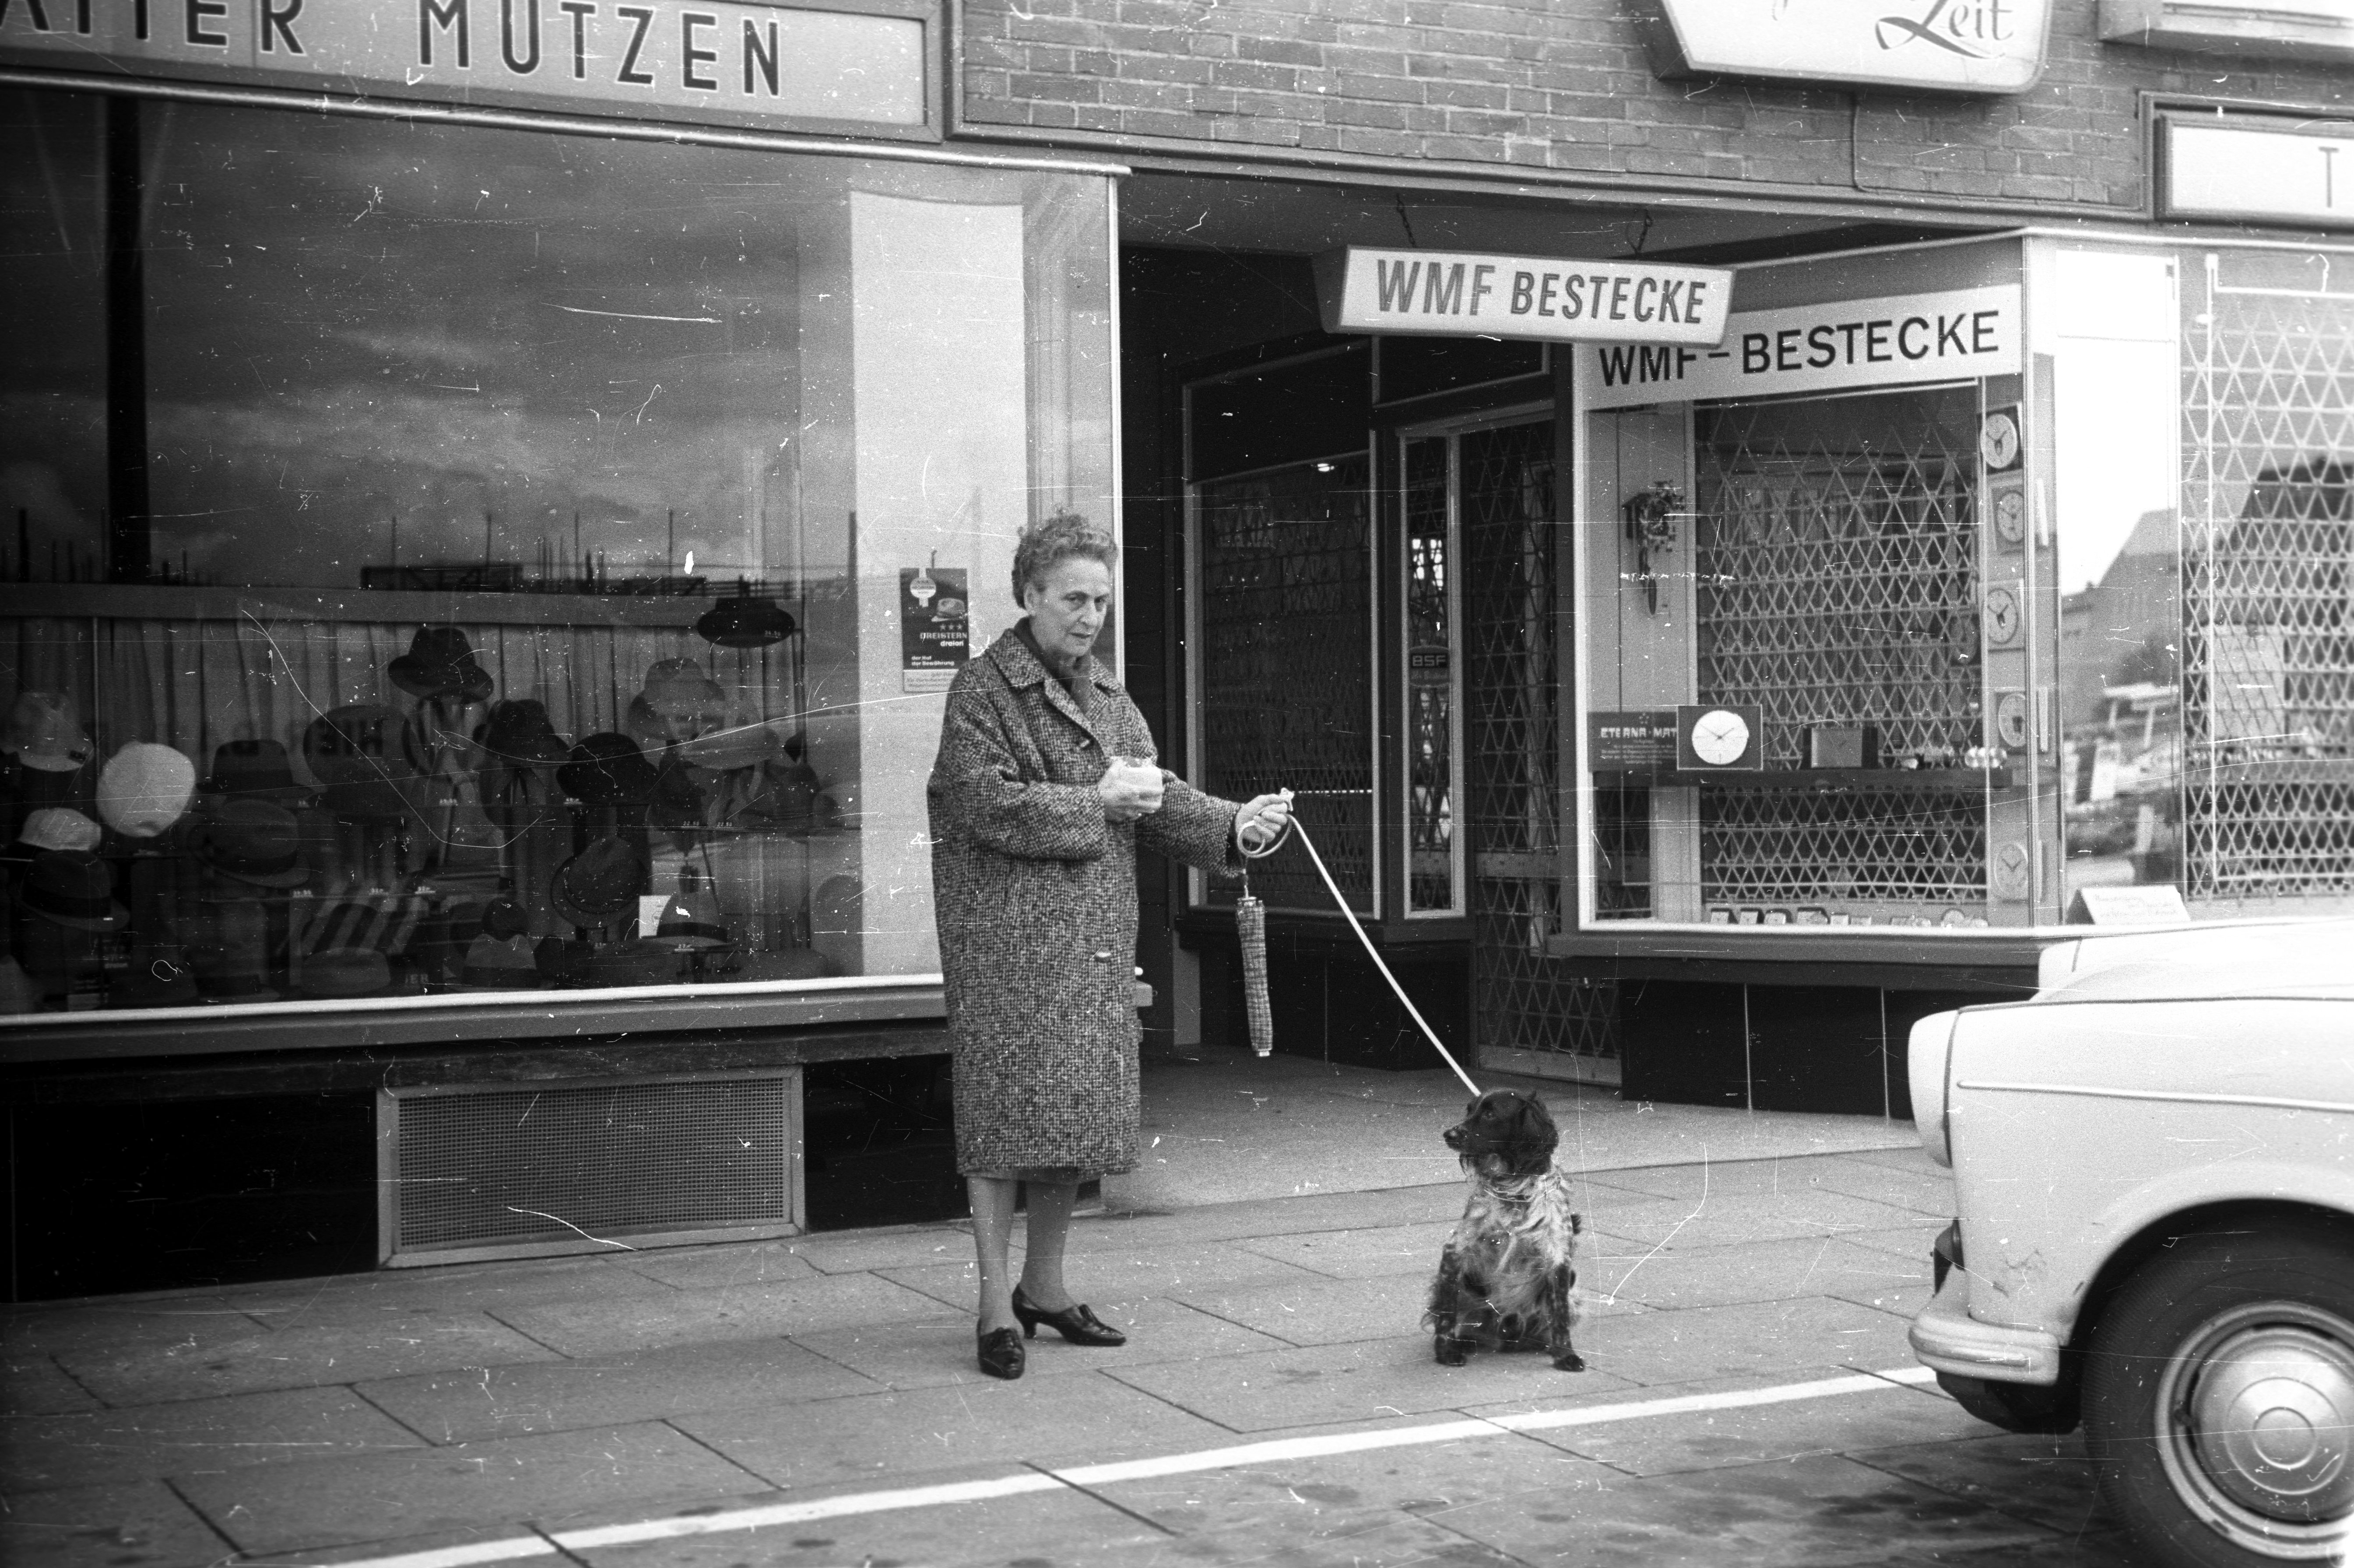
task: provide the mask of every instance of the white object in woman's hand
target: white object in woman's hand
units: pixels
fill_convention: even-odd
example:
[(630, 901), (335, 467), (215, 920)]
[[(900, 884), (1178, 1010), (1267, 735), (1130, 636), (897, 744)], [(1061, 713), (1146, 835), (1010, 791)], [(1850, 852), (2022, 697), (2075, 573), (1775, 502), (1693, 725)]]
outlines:
[(1104, 803), (1107, 819), (1114, 822), (1129, 822), (1158, 810), (1163, 802), (1164, 776), (1159, 768), (1150, 763), (1115, 756), (1097, 783), (1097, 791)]
[(1284, 794), (1269, 794), (1257, 797), (1238, 809), (1235, 820), (1237, 840), (1246, 849), (1257, 850), (1275, 842), (1288, 824), (1291, 811), (1291, 800)]

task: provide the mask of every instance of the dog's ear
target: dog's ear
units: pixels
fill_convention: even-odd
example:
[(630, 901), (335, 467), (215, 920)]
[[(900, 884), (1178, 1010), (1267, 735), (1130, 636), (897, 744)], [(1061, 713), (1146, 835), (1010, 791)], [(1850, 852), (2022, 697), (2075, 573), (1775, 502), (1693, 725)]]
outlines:
[(1511, 1142), (1523, 1173), (1542, 1171), (1550, 1161), (1559, 1141), (1557, 1128), (1548, 1110), (1534, 1095), (1520, 1097), (1515, 1110)]

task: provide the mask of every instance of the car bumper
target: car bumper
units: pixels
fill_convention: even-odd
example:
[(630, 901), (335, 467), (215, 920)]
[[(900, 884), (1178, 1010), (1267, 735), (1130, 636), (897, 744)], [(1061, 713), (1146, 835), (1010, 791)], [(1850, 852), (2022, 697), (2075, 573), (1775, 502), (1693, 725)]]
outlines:
[(1994, 1326), (1974, 1319), (1967, 1311), (1968, 1277), (1962, 1268), (1956, 1268), (1947, 1273), (1930, 1303), (1915, 1317), (1907, 1336), (1917, 1360), (1932, 1369), (1990, 1381), (2050, 1385), (2060, 1381), (2061, 1346), (2056, 1337), (2047, 1331)]

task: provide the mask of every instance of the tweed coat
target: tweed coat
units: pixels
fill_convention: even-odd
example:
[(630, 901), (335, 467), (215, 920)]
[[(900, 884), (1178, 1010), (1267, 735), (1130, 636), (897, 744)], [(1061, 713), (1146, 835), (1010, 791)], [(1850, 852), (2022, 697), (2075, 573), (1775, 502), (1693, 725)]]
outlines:
[(1232, 827), (1238, 807), (1170, 779), (1161, 810), (1129, 824), (1110, 822), (1096, 788), (1112, 755), (1150, 761), (1158, 755), (1143, 716), (1107, 667), (1090, 660), (1092, 697), (1087, 713), (1011, 630), (960, 673), (950, 689), (939, 750), (928, 786), (935, 904), (952, 1048), (957, 1165), (965, 1173), (1058, 1166), (1087, 1174), (1128, 1171), (1138, 1158), (1140, 1022), (1131, 984), (1137, 927), (1136, 853), (1140, 846), (1211, 869), (1239, 870)]

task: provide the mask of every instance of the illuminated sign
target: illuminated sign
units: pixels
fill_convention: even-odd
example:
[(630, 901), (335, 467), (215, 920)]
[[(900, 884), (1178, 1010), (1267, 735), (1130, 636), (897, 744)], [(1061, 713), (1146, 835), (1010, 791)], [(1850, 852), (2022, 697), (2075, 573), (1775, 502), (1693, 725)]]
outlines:
[(922, 17), (792, 8), (716, 0), (18, 0), (0, 5), (0, 58), (47, 64), (347, 90), (374, 90), (439, 101), (546, 101), (684, 119), (797, 119), (919, 129), (927, 123), (926, 26)]
[(2014, 284), (1936, 293), (1843, 302), (1733, 315), (1721, 346), (1699, 351), (1672, 346), (1597, 345), (1580, 350), (1577, 366), (1581, 395), (1587, 408), (1613, 408), (1668, 402), (1779, 396), (2010, 374), (2020, 369), (2020, 290)]
[(1642, 13), (1638, 20), (1656, 75), (1669, 79), (1702, 75), (1750, 76), (1826, 83), (1860, 83), (1945, 92), (2010, 94), (2031, 88), (2042, 72), (2051, 0), (1645, 0), (1660, 10)]
[(1394, 250), (1352, 247), (1318, 257), (1315, 266), (1326, 332), (1478, 336), (1534, 340), (1712, 344), (1723, 334), (1733, 274), (1725, 270), (1623, 261), (1596, 261), (1413, 249)]
[(2163, 117), (2160, 202), (2164, 216), (2262, 221), (2312, 228), (2354, 228), (2354, 122), (2341, 122), (2336, 131), (2306, 128), (2310, 122), (2284, 124), (2277, 128), (2230, 121)]

